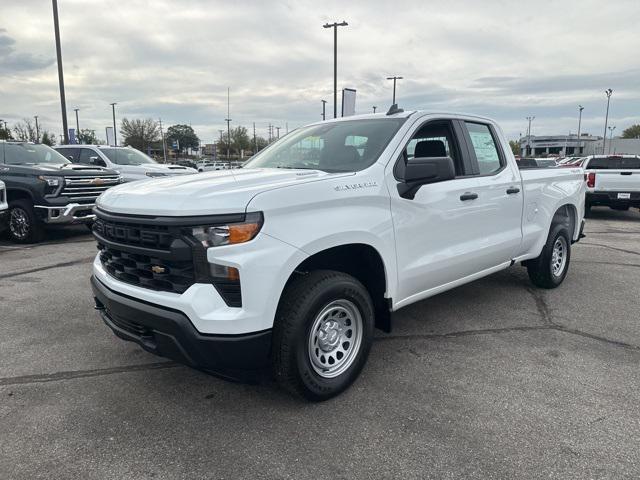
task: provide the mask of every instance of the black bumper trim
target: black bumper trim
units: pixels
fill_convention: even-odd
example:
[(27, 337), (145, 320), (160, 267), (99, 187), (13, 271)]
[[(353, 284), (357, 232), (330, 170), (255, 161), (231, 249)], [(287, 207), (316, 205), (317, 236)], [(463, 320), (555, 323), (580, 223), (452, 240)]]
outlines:
[[(588, 205), (599, 206), (621, 206), (640, 207), (640, 192), (631, 192), (617, 191), (613, 192), (595, 191), (595, 192), (586, 192), (586, 202)], [(618, 193), (630, 193), (630, 199), (621, 199), (617, 198)]]
[(271, 330), (239, 335), (212, 335), (199, 333), (185, 314), (179, 311), (141, 301), (113, 291), (92, 275), (91, 282), (97, 308), (104, 323), (119, 337), (125, 340), (134, 342), (151, 353), (230, 379), (242, 381), (256, 381), (268, 366), (271, 343)]

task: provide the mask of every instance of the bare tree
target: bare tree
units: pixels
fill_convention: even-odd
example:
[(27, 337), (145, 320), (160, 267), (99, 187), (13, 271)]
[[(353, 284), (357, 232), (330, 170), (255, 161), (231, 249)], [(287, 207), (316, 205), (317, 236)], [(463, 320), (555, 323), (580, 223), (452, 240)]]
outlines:
[(121, 124), (120, 133), (124, 139), (124, 143), (135, 148), (143, 151), (151, 144), (160, 140), (160, 132), (159, 127), (156, 121), (150, 118), (144, 119), (134, 119), (130, 120), (124, 117)]

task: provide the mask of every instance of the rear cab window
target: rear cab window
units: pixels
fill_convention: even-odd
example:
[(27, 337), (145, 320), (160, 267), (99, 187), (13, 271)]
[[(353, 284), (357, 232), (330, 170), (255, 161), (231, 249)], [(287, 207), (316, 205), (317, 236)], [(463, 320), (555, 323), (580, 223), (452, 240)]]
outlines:
[(464, 121), (471, 144), (469, 145), (472, 155), (475, 154), (479, 175), (491, 175), (496, 173), (502, 169), (506, 164), (504, 159), (497, 144), (496, 139), (489, 125), (480, 123)]
[(629, 169), (633, 170), (640, 169), (640, 157), (631, 157), (609, 156), (607, 157), (596, 157), (591, 159), (587, 164), (586, 169), (613, 170)]

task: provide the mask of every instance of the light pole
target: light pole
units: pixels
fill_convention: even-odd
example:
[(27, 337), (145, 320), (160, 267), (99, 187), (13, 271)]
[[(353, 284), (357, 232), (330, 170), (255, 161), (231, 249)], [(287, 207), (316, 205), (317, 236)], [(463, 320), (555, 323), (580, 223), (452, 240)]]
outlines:
[(578, 155), (582, 154), (581, 147), (581, 136), (580, 138), (581, 132), (581, 120), (582, 112), (585, 108), (581, 105), (579, 105), (579, 119), (577, 135), (578, 139), (577, 145), (578, 151)]
[(36, 135), (35, 143), (40, 143), (39, 128), (38, 121), (38, 117), (36, 114), (34, 117), (35, 121)]
[(281, 127), (277, 126), (279, 127), (275, 127), (277, 131), (277, 140), (279, 140), (280, 136), (279, 138), (279, 134)]
[(610, 133), (609, 138), (610, 142), (609, 143), (609, 147), (608, 151), (609, 155), (611, 153), (611, 149), (613, 132), (616, 128), (616, 126), (609, 126), (608, 128)]
[(230, 145), (231, 141), (230, 132), (230, 123), (232, 120), (230, 117), (230, 87), (228, 87), (228, 110), (227, 119), (226, 117), (225, 121), (227, 124), (227, 160), (230, 168), (231, 165), (230, 156)]
[(387, 80), (393, 80), (393, 99), (392, 104), (395, 105), (396, 103), (396, 81), (404, 78), (401, 76), (394, 76), (392, 77), (387, 77)]
[(326, 120), (326, 105), (327, 101), (325, 100), (321, 100), (322, 104), (322, 117), (323, 121)]
[(159, 126), (161, 133), (163, 152), (164, 163), (166, 164), (167, 163), (167, 159), (166, 144), (165, 137), (163, 131), (163, 127), (161, 118), (157, 121), (159, 122)]
[(79, 108), (75, 108), (74, 110), (76, 119), (76, 137), (77, 139), (80, 131), (79, 126), (79, 118), (78, 111), (79, 113)]
[(530, 136), (531, 138), (531, 124), (532, 122), (535, 118), (535, 116), (529, 116), (525, 118), (528, 120), (527, 147), (525, 154), (527, 154), (524, 156), (528, 156), (531, 151)]
[(115, 109), (115, 105), (118, 105), (115, 102), (110, 104), (112, 107), (113, 128), (114, 138), (114, 143), (116, 147), (117, 145), (117, 137), (116, 128)]
[(612, 94), (613, 90), (610, 88), (605, 91), (605, 93), (607, 97), (607, 106), (606, 110), (605, 123), (603, 139), (603, 143), (602, 154), (604, 155), (605, 151), (605, 147), (607, 130), (608, 117), (610, 102), (610, 98)]
[(64, 83), (60, 36), (59, 27), (58, 13), (57, 0), (52, 0), (54, 26), (58, 71), (60, 96), (62, 116), (63, 132), (64, 144), (68, 144), (68, 130), (66, 108), (66, 104)]
[(335, 22), (332, 24), (326, 23), (328, 24), (323, 25), (323, 28), (334, 28), (334, 118), (337, 118), (337, 27), (342, 26), (348, 26), (347, 22), (344, 21), (340, 23)]
[(375, 115), (377, 107), (377, 106), (373, 106), (373, 112)]

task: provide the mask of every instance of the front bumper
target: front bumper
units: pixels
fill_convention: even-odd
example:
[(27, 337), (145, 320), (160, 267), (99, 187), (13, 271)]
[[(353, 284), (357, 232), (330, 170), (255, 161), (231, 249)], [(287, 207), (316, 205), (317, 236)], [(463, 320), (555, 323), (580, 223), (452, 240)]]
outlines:
[(73, 203), (62, 206), (57, 206), (53, 207), (36, 205), (35, 208), (41, 210), (43, 221), (48, 224), (67, 224), (88, 223), (93, 222), (96, 218), (92, 210), (95, 204), (84, 204)]
[[(625, 206), (640, 207), (640, 192), (623, 192), (595, 191), (586, 193), (586, 204), (594, 206)], [(626, 199), (617, 198), (619, 193), (628, 193), (630, 198)]]
[(183, 312), (137, 300), (111, 290), (93, 275), (91, 282), (97, 309), (104, 323), (120, 338), (137, 343), (144, 349), (154, 354), (230, 379), (244, 381), (253, 381), (259, 378), (263, 371), (267, 368), (271, 345), (271, 330), (239, 335), (212, 335), (199, 333)]

